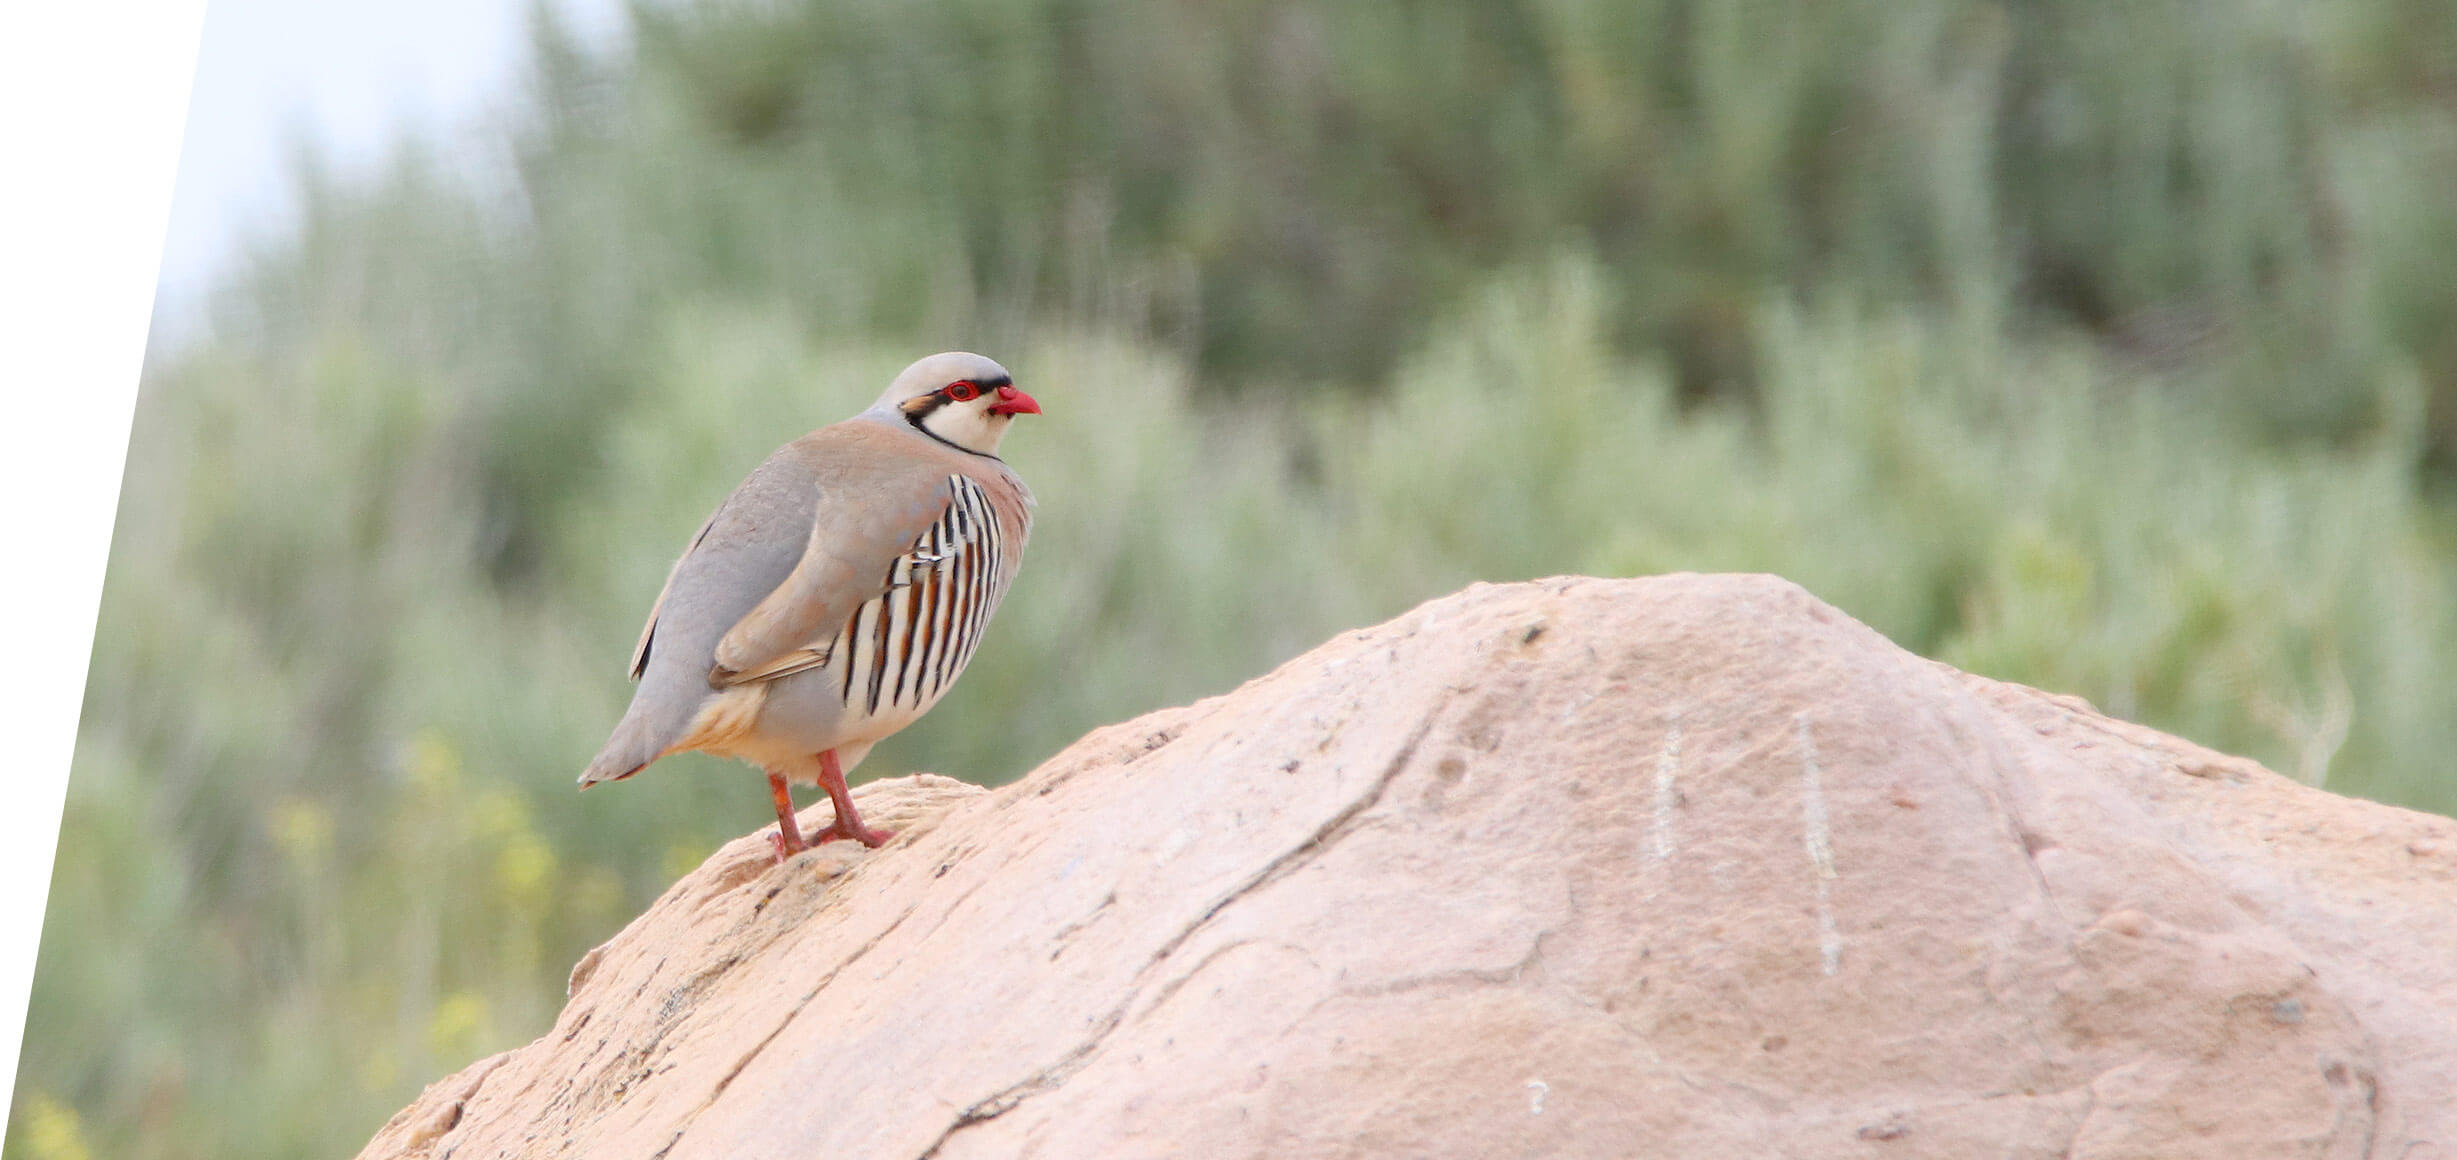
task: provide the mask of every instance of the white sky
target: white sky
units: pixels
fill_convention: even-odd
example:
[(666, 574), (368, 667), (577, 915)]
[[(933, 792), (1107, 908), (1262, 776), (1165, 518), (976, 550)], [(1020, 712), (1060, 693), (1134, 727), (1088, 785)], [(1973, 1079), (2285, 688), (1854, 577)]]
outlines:
[[(528, 0), (208, 0), (163, 257), (157, 319), (177, 314), (206, 286), (242, 238), (280, 228), (288, 213), (288, 161), (294, 142), (311, 141), (333, 162), (344, 167), (369, 164), (404, 127), (450, 130), (506, 98), (525, 66)], [(619, 32), (623, 22), (621, 0), (550, 0), (576, 27), (596, 37)]]

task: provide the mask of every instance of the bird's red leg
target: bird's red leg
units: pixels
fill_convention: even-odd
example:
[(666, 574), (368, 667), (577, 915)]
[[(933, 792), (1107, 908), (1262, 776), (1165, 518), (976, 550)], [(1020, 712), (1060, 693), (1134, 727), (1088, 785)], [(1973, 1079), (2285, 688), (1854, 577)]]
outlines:
[(871, 829), (863, 824), (855, 808), (845, 781), (836, 752), (832, 749), (820, 754), (821, 768), (820, 784), (827, 793), (835, 809), (835, 821), (826, 829), (813, 836), (812, 841), (814, 845), (841, 838), (850, 838), (867, 847), (876, 848), (893, 836), (893, 831)]
[(768, 775), (778, 819), (778, 830), (772, 839), (780, 862), (809, 848), (799, 830), (788, 784), (782, 774), (771, 771)]

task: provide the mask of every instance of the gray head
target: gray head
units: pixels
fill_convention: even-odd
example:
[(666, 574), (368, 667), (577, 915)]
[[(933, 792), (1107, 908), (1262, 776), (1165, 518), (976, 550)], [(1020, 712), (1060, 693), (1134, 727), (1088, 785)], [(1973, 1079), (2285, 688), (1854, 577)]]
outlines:
[(984, 356), (962, 352), (946, 352), (920, 359), (899, 374), (871, 408), (871, 413), (886, 419), (908, 423), (930, 437), (980, 455), (993, 456), (1014, 415), (1040, 413), (1038, 402), (1015, 386), (1007, 370)]

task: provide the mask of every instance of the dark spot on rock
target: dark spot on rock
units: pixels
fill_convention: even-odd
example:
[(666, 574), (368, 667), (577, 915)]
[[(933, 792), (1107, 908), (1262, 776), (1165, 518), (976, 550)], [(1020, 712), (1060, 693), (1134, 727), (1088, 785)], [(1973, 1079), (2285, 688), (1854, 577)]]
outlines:
[(1454, 784), (1461, 780), (1466, 769), (1466, 761), (1455, 755), (1444, 758), (1437, 766), (1435, 772), (1437, 778), (1445, 784)]
[(1906, 1120), (1899, 1113), (1890, 1116), (1881, 1122), (1862, 1126), (1857, 1133), (1859, 1139), (1874, 1141), (1890, 1141), (1909, 1134), (1912, 1130)]
[(1178, 738), (1180, 732), (1170, 729), (1165, 729), (1147, 736), (1142, 740), (1137, 748), (1125, 754), (1120, 763), (1131, 764), (1140, 757), (1164, 747)]
[(2306, 1014), (2305, 1005), (2297, 998), (2287, 998), (2278, 1001), (2271, 1006), (2270, 1017), (2277, 1023), (2290, 1025), (2299, 1024), (2304, 1021)]
[(1788, 1040), (1786, 1036), (1777, 1035), (1765, 1038), (1761, 1045), (1763, 1050), (1770, 1053), (1783, 1051), (1788, 1045)]

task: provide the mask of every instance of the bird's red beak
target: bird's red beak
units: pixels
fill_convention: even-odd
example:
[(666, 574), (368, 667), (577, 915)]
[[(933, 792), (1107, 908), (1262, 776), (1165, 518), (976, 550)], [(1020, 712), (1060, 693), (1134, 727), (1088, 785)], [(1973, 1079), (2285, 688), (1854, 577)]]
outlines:
[(1002, 385), (994, 389), (999, 401), (988, 408), (989, 413), (996, 415), (1039, 414), (1042, 410), (1032, 396), (1011, 385)]

